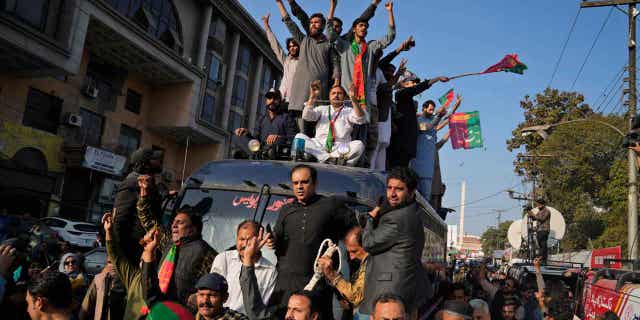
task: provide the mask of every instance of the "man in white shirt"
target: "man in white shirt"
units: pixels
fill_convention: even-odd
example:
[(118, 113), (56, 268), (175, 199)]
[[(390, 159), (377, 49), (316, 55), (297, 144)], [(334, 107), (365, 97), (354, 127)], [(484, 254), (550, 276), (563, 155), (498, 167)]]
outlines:
[[(224, 276), (228, 282), (228, 299), (224, 306), (241, 313), (245, 313), (244, 304), (240, 284), (240, 274), (242, 266), (242, 259), (246, 245), (248, 240), (259, 235), (260, 225), (254, 221), (250, 220), (246, 220), (238, 225), (236, 244), (236, 249), (223, 252), (217, 255), (212, 265), (211, 272), (215, 272)], [(258, 251), (254, 258), (255, 266), (255, 272), (261, 297), (265, 305), (267, 304), (275, 286), (277, 274), (275, 265), (261, 255), (260, 251)]]
[[(306, 121), (316, 122), (316, 136), (312, 138), (300, 133), (295, 137), (305, 140), (305, 152), (317, 158), (319, 162), (332, 162), (342, 156), (346, 158), (348, 165), (352, 166), (356, 164), (364, 151), (364, 145), (360, 140), (351, 141), (351, 135), (354, 124), (368, 124), (368, 116), (359, 103), (355, 102), (355, 89), (352, 85), (349, 91), (351, 103), (345, 103), (346, 93), (345, 89), (340, 86), (334, 86), (329, 93), (330, 105), (314, 106), (321, 91), (319, 81), (314, 81), (311, 85), (309, 99), (305, 104), (301, 117)], [(347, 145), (348, 149), (346, 154), (341, 155), (338, 151), (340, 145)]]

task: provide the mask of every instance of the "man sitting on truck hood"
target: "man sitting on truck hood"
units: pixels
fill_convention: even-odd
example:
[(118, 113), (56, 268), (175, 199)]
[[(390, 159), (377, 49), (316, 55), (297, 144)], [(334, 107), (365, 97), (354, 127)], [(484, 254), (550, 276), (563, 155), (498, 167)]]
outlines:
[(251, 139), (258, 139), (263, 146), (270, 146), (278, 144), (290, 144), (293, 138), (299, 131), (298, 126), (294, 118), (289, 115), (284, 109), (282, 102), (282, 96), (279, 90), (272, 90), (265, 94), (265, 104), (266, 112), (260, 117), (256, 123), (253, 134), (243, 127), (235, 129), (234, 136), (232, 136), (232, 144), (244, 152), (249, 155), (251, 151), (249, 150), (248, 143)]
[[(316, 157), (319, 162), (327, 162), (331, 160), (336, 160), (340, 157), (346, 157), (348, 165), (352, 166), (356, 164), (364, 152), (364, 145), (360, 140), (351, 141), (352, 125), (368, 123), (368, 118), (359, 102), (355, 101), (355, 89), (352, 84), (349, 94), (351, 98), (351, 107), (345, 103), (346, 91), (340, 86), (332, 87), (330, 93), (330, 105), (323, 105), (315, 107), (316, 100), (320, 95), (321, 90), (319, 81), (314, 81), (311, 85), (309, 98), (304, 107), (302, 117), (305, 121), (316, 122), (316, 133), (313, 139), (301, 133), (297, 134), (295, 138), (305, 140), (304, 151)], [(341, 144), (348, 146), (345, 154), (339, 154)]]

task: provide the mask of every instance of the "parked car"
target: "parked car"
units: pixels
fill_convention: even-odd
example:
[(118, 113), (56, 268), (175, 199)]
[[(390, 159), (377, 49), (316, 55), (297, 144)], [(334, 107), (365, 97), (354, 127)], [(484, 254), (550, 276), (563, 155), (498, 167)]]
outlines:
[(92, 277), (101, 272), (107, 263), (107, 255), (105, 247), (98, 247), (89, 251), (84, 254), (84, 267), (87, 274)]
[(93, 224), (85, 222), (78, 222), (56, 217), (48, 217), (40, 219), (40, 221), (44, 222), (47, 226), (56, 231), (61, 239), (68, 242), (72, 245), (80, 247), (92, 247), (96, 240), (97, 235), (99, 231), (99, 227)]

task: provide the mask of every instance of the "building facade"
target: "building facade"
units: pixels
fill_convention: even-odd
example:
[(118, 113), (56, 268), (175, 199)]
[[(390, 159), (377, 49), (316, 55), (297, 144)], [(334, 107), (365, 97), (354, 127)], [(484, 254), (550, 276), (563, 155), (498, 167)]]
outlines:
[(127, 173), (126, 157), (141, 146), (164, 151), (164, 171), (160, 177), (170, 189), (177, 189), (185, 177), (207, 161), (224, 158), (228, 153), (231, 130), (241, 125), (252, 128), (261, 110), (262, 96), (281, 75), (281, 68), (270, 49), (261, 28), (236, 0), (34, 0), (30, 1), (0, 1), (0, 213), (29, 214), (34, 216), (57, 215), (71, 219), (96, 221), (112, 205), (115, 188)]

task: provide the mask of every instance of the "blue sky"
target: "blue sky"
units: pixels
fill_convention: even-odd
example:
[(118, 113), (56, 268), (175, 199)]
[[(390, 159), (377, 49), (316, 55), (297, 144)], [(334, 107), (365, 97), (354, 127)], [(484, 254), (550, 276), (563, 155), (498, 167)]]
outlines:
[[(499, 73), (455, 80), (445, 84), (437, 84), (417, 98), (420, 102), (439, 97), (452, 86), (464, 99), (460, 111), (479, 111), (485, 148), (473, 150), (452, 150), (449, 143), (440, 152), (444, 182), (448, 185), (443, 206), (458, 207), (460, 203), (460, 187), (463, 179), (467, 181), (467, 202), (465, 228), (466, 233), (479, 235), (488, 227), (496, 224), (496, 215), (492, 213), (492, 209), (508, 209), (501, 219), (517, 219), (520, 215), (520, 203), (509, 198), (505, 192), (481, 201), (475, 201), (510, 187), (522, 192), (521, 178), (512, 173), (515, 154), (507, 151), (505, 141), (511, 136), (511, 132), (524, 117), (518, 103), (526, 95), (535, 95), (547, 86), (572, 22), (577, 13), (580, 0), (551, 0), (529, 1), (520, 0), (458, 1), (396, 0), (394, 8), (396, 18), (397, 38), (390, 48), (395, 48), (411, 34), (417, 42), (416, 48), (402, 55), (409, 60), (409, 68), (423, 78), (442, 75), (451, 76), (459, 73), (481, 71), (500, 60), (505, 54), (516, 53), (529, 68), (523, 76), (509, 73)], [(627, 16), (615, 8), (573, 90), (582, 92), (590, 105), (601, 98), (602, 92), (627, 61)], [(610, 10), (606, 7), (581, 10), (576, 26), (552, 85), (562, 90), (569, 90), (587, 53)], [(271, 26), (281, 42), (288, 36), (273, 0), (239, 0), (261, 25), (260, 17), (267, 12), (271, 13)], [(371, 1), (362, 0), (340, 0), (336, 15), (349, 25)], [(387, 12), (381, 4), (372, 21), (369, 33), (369, 39), (382, 37), (387, 25)], [(329, 1), (319, 0), (298, 0), (308, 12), (327, 12)], [(457, 223), (459, 213), (455, 213), (446, 220), (451, 224)]]

